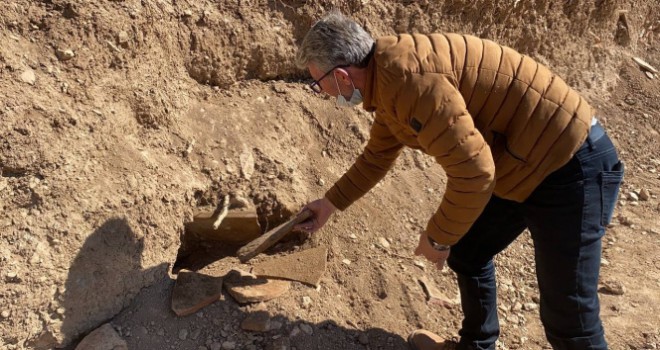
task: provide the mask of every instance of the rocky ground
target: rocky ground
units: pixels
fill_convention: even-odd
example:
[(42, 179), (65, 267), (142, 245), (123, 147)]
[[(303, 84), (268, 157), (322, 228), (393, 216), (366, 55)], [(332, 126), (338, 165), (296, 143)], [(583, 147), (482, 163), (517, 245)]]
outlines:
[[(191, 316), (179, 317), (170, 308), (178, 267), (196, 268), (220, 261), (248, 270), (250, 264), (274, 257), (263, 256), (247, 265), (230, 260), (235, 248), (206, 244), (181, 247), (186, 238), (184, 227), (196, 211), (213, 209), (225, 195), (244, 197), (259, 213), (262, 227), (274, 227), (323, 192), (347, 169), (366, 141), (372, 116), (363, 112), (336, 109), (332, 100), (317, 97), (305, 88), (305, 75), (291, 63), (296, 46), (315, 18), (333, 6), (351, 14), (375, 35), (414, 31), (459, 31), (490, 38), (513, 47), (545, 63), (589, 98), (625, 160), (627, 171), (612, 226), (607, 230), (602, 265), (602, 315), (611, 349), (655, 349), (660, 343), (660, 258), (657, 249), (660, 238), (660, 78), (632, 60), (636, 56), (659, 68), (660, 7), (654, 0), (554, 2), (429, 1), (201, 1), (127, 0), (78, 2), (12, 0), (0, 9), (0, 205), (0, 349), (73, 349), (90, 332), (108, 322), (103, 334), (117, 333), (108, 345), (124, 343), (131, 349), (405, 349), (406, 334), (421, 326), (453, 339), (461, 320), (460, 306), (429, 304), (419, 279), (424, 277), (452, 302), (458, 293), (451, 271), (439, 272), (412, 254), (418, 235), (437, 205), (445, 184), (444, 173), (429, 157), (407, 150), (391, 173), (374, 190), (307, 240), (297, 239), (268, 252), (278, 257), (313, 247), (328, 247), (327, 264), (318, 289), (295, 281), (283, 295), (263, 303), (240, 305), (228, 294)], [(497, 258), (502, 333), (499, 349), (547, 349), (538, 317), (536, 283), (529, 235), (525, 234)], [(243, 322), (249, 315), (268, 313), (268, 329), (245, 331)]]

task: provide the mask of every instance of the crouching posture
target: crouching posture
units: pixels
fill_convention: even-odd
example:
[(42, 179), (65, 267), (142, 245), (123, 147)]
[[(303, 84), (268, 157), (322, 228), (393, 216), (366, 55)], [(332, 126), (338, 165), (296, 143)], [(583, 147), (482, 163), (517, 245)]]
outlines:
[[(531, 231), (540, 297), (540, 314), (548, 340), (554, 349), (607, 349), (600, 317), (597, 291), (602, 237), (611, 218), (624, 170), (615, 149), (588, 102), (549, 69), (512, 49), (474, 36), (446, 33), (387, 36), (375, 40), (357, 23), (335, 12), (328, 15), (314, 25), (304, 39), (298, 53), (298, 64), (307, 69), (313, 78), (312, 89), (336, 97), (339, 106), (359, 106), (376, 115), (367, 145), (352, 167), (328, 190), (324, 197), (307, 205), (315, 216), (298, 227), (311, 233), (321, 228), (336, 209), (344, 210), (378, 183), (392, 167), (404, 146), (418, 149), (435, 158), (447, 174), (447, 186), (436, 211), (421, 234), (416, 252), (442, 268), (446, 262), (457, 275), (464, 317), (458, 349), (494, 349), (499, 334), (493, 257), (508, 246), (526, 227)], [(418, 329), (409, 336), (410, 347), (417, 350), (443, 349), (443, 339), (428, 331)]]

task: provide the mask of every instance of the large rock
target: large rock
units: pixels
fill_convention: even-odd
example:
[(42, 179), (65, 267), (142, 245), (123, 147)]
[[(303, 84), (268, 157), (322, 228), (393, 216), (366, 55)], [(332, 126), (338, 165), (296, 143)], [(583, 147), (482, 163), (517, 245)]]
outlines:
[(238, 302), (242, 304), (266, 301), (276, 298), (287, 292), (290, 286), (290, 281), (275, 280), (271, 280), (264, 278), (258, 277), (249, 273), (237, 269), (230, 272), (225, 279), (224, 284), (226, 289), (233, 298)]
[(186, 270), (181, 270), (178, 275), (172, 295), (172, 310), (179, 316), (184, 316), (192, 314), (206, 306), (220, 299), (222, 295), (222, 290), (223, 278), (211, 276)]
[(74, 350), (128, 350), (127, 344), (117, 333), (110, 324), (107, 323), (93, 331), (82, 340)]
[(326, 268), (327, 254), (328, 252), (326, 247), (318, 247), (281, 257), (269, 260), (256, 265), (252, 268), (252, 273), (258, 276), (280, 278), (298, 281), (317, 287)]

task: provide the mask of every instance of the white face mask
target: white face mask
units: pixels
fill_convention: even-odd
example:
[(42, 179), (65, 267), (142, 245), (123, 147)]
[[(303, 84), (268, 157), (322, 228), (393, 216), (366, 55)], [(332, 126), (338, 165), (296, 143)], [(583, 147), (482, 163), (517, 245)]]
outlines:
[(349, 108), (357, 106), (362, 103), (363, 99), (360, 90), (355, 88), (352, 81), (350, 82), (353, 86), (353, 92), (351, 96), (350, 100), (347, 101), (345, 97), (341, 93), (336, 76), (335, 78), (339, 94), (337, 98), (337, 106), (341, 107), (345, 107)]

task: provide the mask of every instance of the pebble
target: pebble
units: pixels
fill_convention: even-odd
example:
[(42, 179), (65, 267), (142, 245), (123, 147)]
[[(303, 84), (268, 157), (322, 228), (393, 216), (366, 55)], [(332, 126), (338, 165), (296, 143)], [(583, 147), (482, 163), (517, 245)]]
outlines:
[(423, 271), (425, 268), (425, 263), (421, 261), (414, 261), (414, 265), (421, 268)]
[(389, 249), (390, 247), (390, 243), (384, 237), (380, 237), (379, 240), (379, 242), (380, 246), (386, 249)]
[(56, 57), (62, 61), (66, 61), (72, 59), (75, 55), (73, 51), (69, 49), (57, 49), (56, 52)]
[(284, 325), (281, 322), (277, 321), (272, 321), (271, 320), (269, 329), (272, 330), (278, 330)]
[(358, 238), (357, 237), (355, 234), (351, 234), (349, 237), (354, 240)]
[(506, 320), (509, 322), (513, 324), (518, 324), (519, 322), (519, 317), (516, 315), (512, 314), (508, 316), (507, 315)]
[(318, 184), (319, 186), (323, 186), (325, 185), (325, 181), (321, 178), (318, 179)]
[(178, 336), (180, 340), (186, 340), (188, 336), (188, 330), (184, 329), (181, 329)]
[(3, 310), (0, 315), (3, 317), (1, 318), (8, 318), (10, 316), (10, 312), (7, 310)]
[(516, 302), (512, 309), (514, 311), (518, 311), (522, 310), (523, 305), (519, 302)]
[(128, 33), (125, 31), (120, 31), (117, 36), (118, 43), (123, 45), (124, 44), (128, 43), (129, 39), (130, 39)]
[(300, 329), (305, 333), (309, 335), (312, 335), (313, 333), (313, 329), (310, 325), (306, 324), (302, 323), (304, 324), (300, 324)]
[(617, 281), (607, 281), (603, 283), (603, 291), (610, 294), (615, 295), (623, 295), (625, 292), (625, 288), (621, 282)]
[(289, 337), (291, 337), (292, 338), (297, 336), (301, 332), (299, 327), (294, 327), (290, 333)]
[(630, 192), (628, 195), (628, 199), (632, 200), (633, 201), (637, 201), (639, 200), (639, 196), (634, 192)]
[(33, 70), (31, 69), (27, 69), (22, 73), (20, 77), (22, 81), (28, 84), (33, 85), (35, 84), (36, 80), (36, 76)]
[(342, 262), (343, 263), (346, 265), (350, 265), (351, 263), (352, 262), (348, 259), (343, 259)]
[(523, 305), (523, 309), (527, 311), (534, 311), (538, 309), (538, 304), (534, 303), (526, 303)]
[(236, 342), (232, 341), (226, 341), (222, 343), (222, 349), (229, 350), (237, 349), (236, 348)]
[(650, 195), (647, 189), (642, 189), (639, 194), (639, 198), (643, 201), (648, 201), (650, 199)]
[(303, 296), (302, 299), (302, 303), (304, 308), (307, 308), (311, 306), (312, 302), (311, 298), (307, 296)]
[(601, 258), (601, 265), (604, 266), (609, 266), (610, 264), (610, 263), (607, 259), (603, 258)]

